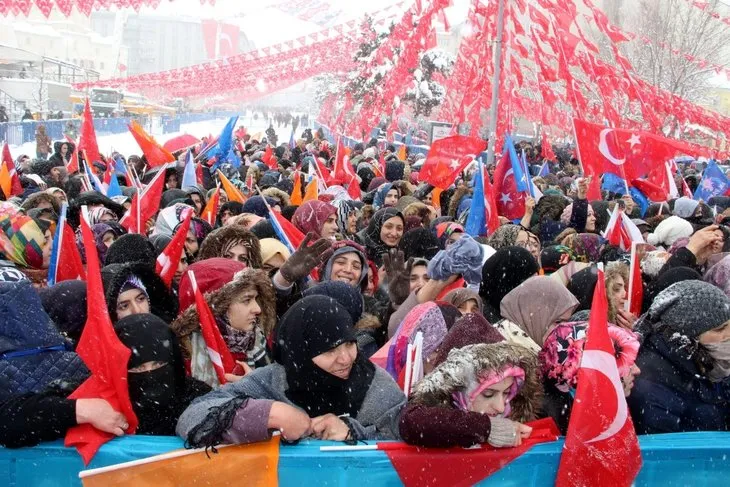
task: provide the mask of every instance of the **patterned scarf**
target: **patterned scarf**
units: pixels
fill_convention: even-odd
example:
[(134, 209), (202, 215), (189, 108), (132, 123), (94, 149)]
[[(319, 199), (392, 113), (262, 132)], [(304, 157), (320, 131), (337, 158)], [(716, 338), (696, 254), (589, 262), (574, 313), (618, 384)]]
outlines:
[(43, 248), (46, 242), (45, 234), (38, 225), (32, 218), (22, 215), (17, 215), (11, 218), (5, 215), (0, 218), (0, 250), (9, 260), (22, 267), (28, 268), (39, 269), (43, 268)]

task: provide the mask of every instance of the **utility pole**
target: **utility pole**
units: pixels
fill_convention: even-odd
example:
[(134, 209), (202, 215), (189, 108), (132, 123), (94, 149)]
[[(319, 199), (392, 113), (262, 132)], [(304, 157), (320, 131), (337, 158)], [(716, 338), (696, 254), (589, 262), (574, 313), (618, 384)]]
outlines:
[(490, 111), (490, 120), (488, 136), (489, 140), (487, 156), (487, 166), (493, 164), (495, 159), (495, 150), (499, 94), (499, 83), (501, 71), (501, 62), (504, 27), (504, 0), (499, 0), (497, 23), (497, 38), (495, 44), (495, 51), (494, 55), (495, 65), (494, 73), (492, 81), (492, 95)]

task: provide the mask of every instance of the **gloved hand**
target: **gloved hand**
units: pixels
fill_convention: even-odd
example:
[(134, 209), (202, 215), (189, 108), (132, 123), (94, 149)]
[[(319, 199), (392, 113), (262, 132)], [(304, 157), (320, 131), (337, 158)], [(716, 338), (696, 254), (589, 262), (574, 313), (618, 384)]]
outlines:
[(311, 271), (329, 258), (334, 252), (331, 240), (323, 238), (318, 239), (310, 247), (308, 244), (317, 237), (315, 233), (311, 232), (306, 235), (304, 240), (297, 251), (293, 253), (279, 270), (282, 277), (289, 283), (294, 283), (310, 274)]
[(394, 305), (400, 305), (405, 301), (410, 293), (410, 277), (406, 271), (412, 264), (413, 258), (409, 259), (407, 264), (404, 264), (404, 253), (396, 249), (390, 249), (389, 253), (383, 254), (383, 265), (387, 274), (389, 298)]

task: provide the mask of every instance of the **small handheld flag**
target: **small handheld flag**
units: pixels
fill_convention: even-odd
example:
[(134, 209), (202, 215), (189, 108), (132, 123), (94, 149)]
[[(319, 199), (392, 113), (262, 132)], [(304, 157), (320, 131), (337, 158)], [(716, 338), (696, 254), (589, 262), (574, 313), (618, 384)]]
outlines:
[(189, 270), (188, 273), (195, 296), (195, 301), (200, 323), (201, 334), (206, 344), (208, 355), (216, 372), (219, 383), (222, 385), (227, 383), (225, 376), (226, 373), (231, 373), (235, 367), (235, 362), (225, 342), (217, 325), (214, 317), (198, 286), (193, 272)]

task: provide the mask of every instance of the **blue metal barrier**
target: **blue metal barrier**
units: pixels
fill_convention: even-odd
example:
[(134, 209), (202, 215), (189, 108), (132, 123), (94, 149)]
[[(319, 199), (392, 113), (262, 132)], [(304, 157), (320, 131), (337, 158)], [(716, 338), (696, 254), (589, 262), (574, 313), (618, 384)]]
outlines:
[[(62, 140), (69, 127), (69, 123), (72, 125), (76, 134), (80, 133), (81, 119), (65, 119), (61, 120), (33, 121), (0, 123), (0, 141), (6, 141), (11, 145), (16, 146), (35, 141), (36, 130), (39, 125), (45, 125), (47, 135), (53, 140)], [(163, 133), (167, 134), (181, 131), (181, 125), (186, 124), (228, 118), (237, 114), (233, 112), (213, 111), (214, 112), (184, 114), (173, 117), (162, 117)], [(124, 133), (128, 131), (128, 126), (134, 118), (94, 118), (94, 125), (97, 135), (104, 135)]]
[[(639, 436), (644, 465), (635, 481), (636, 486), (690, 486), (697, 487), (727, 485), (730, 477), (730, 463), (726, 460), (730, 452), (730, 433), (716, 432), (700, 432)], [(319, 451), (320, 445), (339, 444), (306, 439), (295, 446), (281, 446), (279, 451), (278, 474), (279, 485), (376, 486), (402, 485), (398, 475), (384, 451), (325, 453)], [(74, 449), (64, 448), (61, 440), (32, 448), (14, 449), (0, 449), (0, 477), (4, 486), (40, 487), (79, 486), (78, 472), (84, 468), (80, 457)], [(484, 486), (553, 486), (557, 472), (563, 441), (559, 441), (537, 445), (477, 485)], [(88, 468), (96, 468), (144, 458), (182, 448), (184, 443), (177, 437), (130, 436), (113, 440), (101, 447)], [(215, 484), (215, 476), (212, 472), (211, 482)]]

